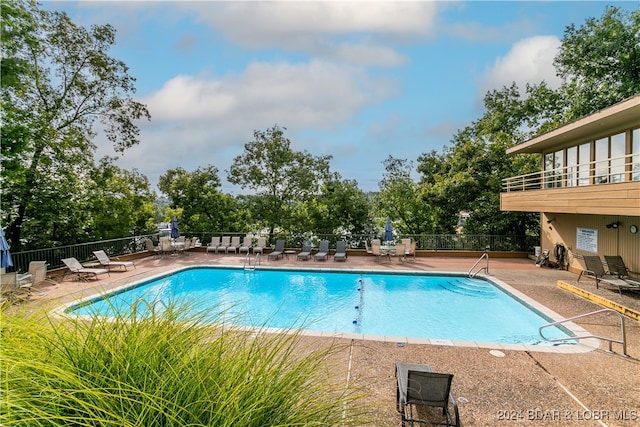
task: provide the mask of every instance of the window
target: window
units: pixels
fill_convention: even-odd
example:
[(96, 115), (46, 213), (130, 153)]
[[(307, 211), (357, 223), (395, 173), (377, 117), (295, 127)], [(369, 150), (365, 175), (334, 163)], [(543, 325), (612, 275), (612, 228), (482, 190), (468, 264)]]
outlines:
[(590, 185), (590, 172), (591, 150), (591, 143), (583, 143), (578, 148), (578, 185), (581, 186)]
[(568, 147), (566, 154), (567, 160), (567, 167), (566, 186), (569, 187), (577, 186), (578, 184), (577, 176), (578, 154), (578, 146)]
[(603, 138), (595, 141), (595, 156), (594, 175), (595, 177), (594, 182), (597, 184), (608, 183), (609, 155), (609, 138)]
[(614, 183), (625, 181), (625, 144), (625, 133), (620, 133), (611, 137), (610, 146), (610, 182)]

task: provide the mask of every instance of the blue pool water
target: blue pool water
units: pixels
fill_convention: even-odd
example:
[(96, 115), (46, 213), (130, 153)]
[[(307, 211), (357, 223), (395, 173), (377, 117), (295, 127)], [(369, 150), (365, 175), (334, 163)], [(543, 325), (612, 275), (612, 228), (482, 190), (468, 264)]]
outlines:
[[(460, 276), (441, 276), (276, 270), (259, 270), (251, 271), (223, 268), (190, 268), (67, 309), (67, 313), (79, 315), (96, 314), (111, 316), (122, 313), (135, 302), (139, 314), (144, 312), (145, 304), (138, 303), (142, 299), (150, 304), (159, 300), (194, 303), (197, 310), (207, 310), (216, 315), (217, 319), (245, 326), (290, 328), (387, 336), (523, 344), (542, 344), (538, 330), (540, 326), (551, 321), (488, 281)], [(545, 336), (555, 338), (568, 336), (565, 329), (551, 328)]]

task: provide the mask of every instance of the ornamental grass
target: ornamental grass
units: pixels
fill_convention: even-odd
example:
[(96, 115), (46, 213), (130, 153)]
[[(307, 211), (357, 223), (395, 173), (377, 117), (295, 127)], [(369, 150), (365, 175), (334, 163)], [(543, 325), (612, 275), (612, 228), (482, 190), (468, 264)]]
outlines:
[(3, 315), (0, 341), (1, 391), (0, 425), (9, 426), (331, 426), (361, 425), (365, 423), (359, 393), (345, 386), (345, 379), (331, 374), (331, 356), (338, 348), (334, 345), (310, 348), (302, 345), (301, 336), (291, 331), (276, 333), (248, 332), (204, 322), (204, 314), (189, 315), (189, 310), (174, 304), (159, 311), (152, 306), (144, 317), (130, 311), (114, 318), (106, 318), (95, 315), (83, 318), (40, 315)]

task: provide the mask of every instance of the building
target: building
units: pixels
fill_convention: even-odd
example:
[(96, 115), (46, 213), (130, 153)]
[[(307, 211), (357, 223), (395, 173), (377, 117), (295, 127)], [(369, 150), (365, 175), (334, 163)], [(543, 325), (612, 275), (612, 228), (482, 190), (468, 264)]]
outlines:
[(597, 254), (603, 259), (604, 255), (620, 255), (631, 272), (638, 274), (640, 265), (640, 94), (508, 149), (507, 154), (540, 153), (541, 172), (504, 179), (501, 197), (501, 211), (540, 212), (541, 226), (541, 248), (550, 250), (550, 257), (553, 261), (556, 250), (561, 252), (564, 245), (566, 266), (572, 271), (577, 272), (585, 268), (580, 256)]

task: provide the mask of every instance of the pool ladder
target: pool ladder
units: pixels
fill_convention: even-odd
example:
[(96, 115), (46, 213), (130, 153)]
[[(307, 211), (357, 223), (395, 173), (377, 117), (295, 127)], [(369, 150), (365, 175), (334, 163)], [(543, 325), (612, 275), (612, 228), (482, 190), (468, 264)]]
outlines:
[[(565, 319), (543, 325), (539, 329), (540, 336), (546, 341), (551, 342), (555, 342), (577, 340), (592, 338), (608, 341), (608, 352), (613, 354), (612, 347), (612, 343), (614, 342), (622, 345), (622, 354), (625, 358), (630, 356), (627, 354), (626, 333), (624, 320), (624, 316), (617, 311), (609, 308), (602, 309)], [(617, 339), (597, 336), (595, 335), (589, 335), (561, 338), (547, 338), (543, 335), (542, 330), (547, 327), (556, 326), (560, 324), (578, 319), (593, 315), (599, 314), (604, 312), (611, 312), (617, 314), (620, 320), (621, 335), (621, 339)]]
[(252, 267), (251, 262), (250, 255), (251, 254), (247, 253), (243, 267), (246, 270), (255, 270), (256, 265), (260, 265), (261, 254), (257, 253)]
[[(484, 252), (471, 268), (468, 273), (468, 277), (470, 278), (474, 277), (478, 274), (484, 270), (488, 275), (489, 273), (489, 256), (487, 252)], [(483, 267), (481, 267), (475, 271), (473, 270), (483, 261), (481, 260), (486, 259), (486, 265)]]

